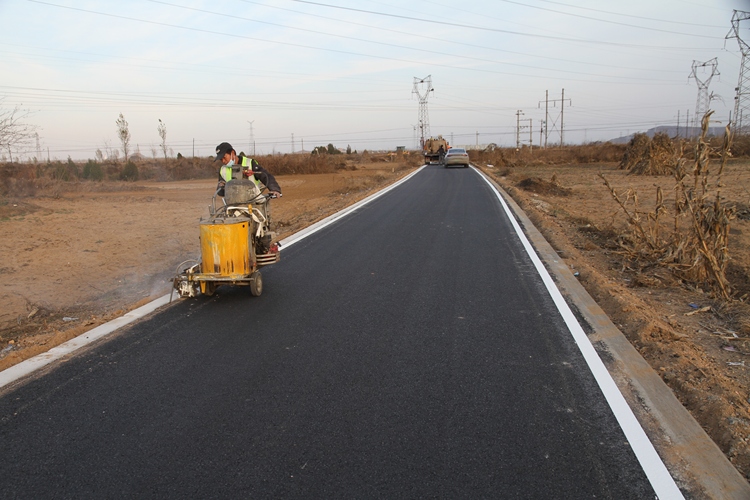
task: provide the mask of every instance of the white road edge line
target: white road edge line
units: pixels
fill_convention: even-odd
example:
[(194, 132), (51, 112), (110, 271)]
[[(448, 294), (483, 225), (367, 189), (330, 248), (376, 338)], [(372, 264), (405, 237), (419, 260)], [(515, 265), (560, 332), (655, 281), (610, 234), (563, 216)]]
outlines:
[(55, 347), (46, 352), (23, 361), (0, 372), (0, 389), (5, 386), (87, 345), (150, 313), (169, 302), (170, 295), (165, 295), (146, 304), (120, 317), (103, 324)]
[[(169, 303), (172, 295), (171, 293), (154, 300), (120, 317), (103, 324), (43, 353), (23, 361), (0, 372), (0, 389), (69, 354), (151, 313), (160, 307)], [(320, 230), (388, 192), (406, 181), (423, 169), (427, 165), (423, 166), (387, 187), (332, 215), (288, 237), (280, 242), (283, 250)]]
[(471, 168), (488, 184), (499, 200), (524, 247), (532, 261), (563, 318), (580, 351), (596, 380), (653, 488), (659, 499), (683, 499), (684, 497), (617, 386), (557, 287), (521, 228), (512, 212), (500, 193), (491, 182), (474, 167)]
[(383, 189), (336, 213), (335, 213), (280, 241), (282, 251), (292, 245), (317, 232), (340, 219), (348, 215), (361, 207), (385, 194), (408, 180), (427, 166), (426, 164), (394, 183)]

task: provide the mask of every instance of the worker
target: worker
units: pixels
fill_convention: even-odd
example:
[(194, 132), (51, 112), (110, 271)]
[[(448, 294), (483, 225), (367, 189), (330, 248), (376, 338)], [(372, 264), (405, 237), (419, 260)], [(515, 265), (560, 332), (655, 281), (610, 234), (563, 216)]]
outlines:
[(257, 184), (259, 182), (268, 188), (269, 192), (272, 196), (278, 197), (282, 196), (280, 187), (274, 176), (260, 166), (256, 160), (242, 155), (238, 157), (233, 147), (228, 142), (223, 142), (216, 147), (216, 157), (215, 161), (222, 161), (222, 166), (219, 170), (219, 181), (217, 186), (218, 196), (224, 196), (224, 187), (227, 182), (232, 179), (232, 167), (238, 165), (242, 168), (243, 177), (246, 177)]
[(442, 143), (439, 147), (438, 152), (439, 158), (441, 162), (443, 161), (445, 154), (445, 149), (443, 144)]

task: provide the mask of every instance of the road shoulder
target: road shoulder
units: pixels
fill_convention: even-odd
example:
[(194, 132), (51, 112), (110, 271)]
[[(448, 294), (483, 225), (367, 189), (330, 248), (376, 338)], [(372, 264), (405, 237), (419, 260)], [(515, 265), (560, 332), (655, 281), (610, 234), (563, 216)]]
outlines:
[(477, 170), (496, 188), (510, 208), (567, 302), (582, 324), (589, 339), (674, 478), (686, 493), (695, 498), (750, 498), (750, 486), (657, 374), (592, 298), (519, 206), (494, 180)]

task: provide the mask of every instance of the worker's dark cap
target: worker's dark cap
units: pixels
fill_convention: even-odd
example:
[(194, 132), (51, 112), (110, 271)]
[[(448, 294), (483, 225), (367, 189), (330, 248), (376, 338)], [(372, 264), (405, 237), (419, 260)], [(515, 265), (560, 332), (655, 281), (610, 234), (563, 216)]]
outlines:
[(235, 149), (227, 142), (223, 142), (216, 147), (216, 151), (217, 157), (216, 155), (215, 161), (217, 161), (224, 157), (225, 154), (229, 153)]

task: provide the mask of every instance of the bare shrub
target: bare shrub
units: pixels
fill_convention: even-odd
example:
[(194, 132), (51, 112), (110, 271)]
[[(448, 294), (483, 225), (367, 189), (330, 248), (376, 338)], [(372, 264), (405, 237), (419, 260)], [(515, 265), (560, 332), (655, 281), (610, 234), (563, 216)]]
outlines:
[(705, 139), (712, 110), (702, 118), (702, 132), (695, 147), (692, 182), (683, 162), (678, 162), (674, 171), (675, 185), (675, 201), (672, 208), (665, 204), (662, 189), (657, 186), (655, 206), (648, 212), (639, 207), (637, 194), (631, 187), (619, 194), (601, 172), (599, 175), (626, 217), (630, 230), (628, 237), (620, 240), (622, 254), (636, 265), (658, 265), (667, 267), (682, 279), (695, 284), (707, 283), (725, 299), (729, 299), (731, 291), (726, 275), (729, 258), (728, 247), (729, 223), (734, 217), (734, 207), (728, 207), (722, 201), (721, 190), (723, 186), (721, 178), (730, 151), (731, 135), (728, 125), (720, 151), (721, 164), (717, 174), (712, 177), (709, 170), (709, 164), (712, 148)]

